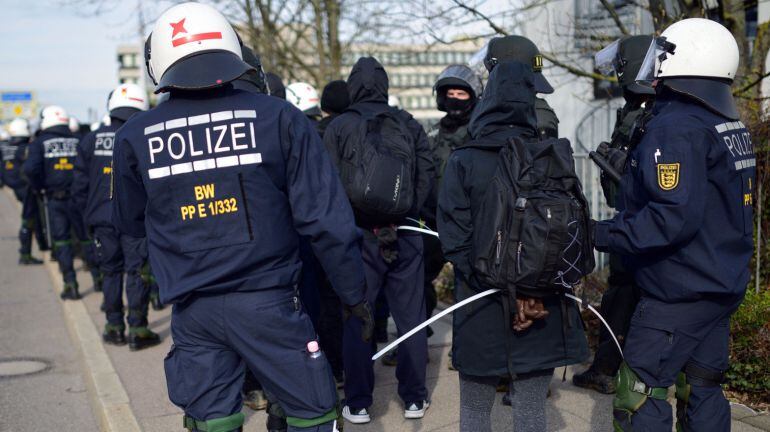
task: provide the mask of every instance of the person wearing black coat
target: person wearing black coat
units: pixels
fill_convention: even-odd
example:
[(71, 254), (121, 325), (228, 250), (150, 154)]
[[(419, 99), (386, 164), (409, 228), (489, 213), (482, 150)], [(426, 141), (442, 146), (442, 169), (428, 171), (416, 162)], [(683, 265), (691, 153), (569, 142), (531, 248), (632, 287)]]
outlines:
[[(413, 205), (407, 216), (416, 218), (430, 191), (435, 178), (433, 162), (426, 134), (419, 123), (406, 111), (388, 106), (388, 77), (382, 65), (373, 57), (362, 57), (354, 66), (347, 81), (351, 102), (350, 108), (333, 120), (325, 131), (324, 142), (333, 162), (337, 166), (346, 190), (350, 189), (353, 175), (351, 167), (356, 165), (356, 150), (367, 143), (362, 123), (368, 118), (389, 112), (399, 120), (415, 146)], [(389, 220), (385, 223), (357, 210), (354, 204), (355, 224), (365, 232), (362, 244), (367, 285), (366, 297), (371, 304), (375, 303), (378, 293), (384, 291), (399, 334), (405, 333), (425, 320), (423, 244), (421, 234), (400, 231), (396, 234), (395, 226), (405, 224), (406, 220), (398, 221)], [(372, 344), (362, 342), (359, 336), (361, 326), (354, 317), (345, 323), (343, 346), (346, 402), (342, 414), (347, 421), (354, 423), (366, 423), (371, 420), (367, 410), (371, 406), (374, 383), (372, 357)], [(399, 347), (396, 375), (399, 381), (398, 392), (405, 405), (404, 417), (408, 419), (422, 418), (429, 404), (426, 386), (427, 338), (423, 329)]]
[[(460, 431), (491, 431), (490, 416), (497, 384), (502, 376), (513, 378), (510, 390), (515, 428), (519, 431), (545, 431), (545, 401), (554, 368), (584, 361), (589, 353), (578, 309), (558, 298), (545, 298), (542, 306), (548, 313), (546, 317), (535, 321), (525, 330), (514, 331), (505, 316), (502, 302), (508, 299), (495, 295), (478, 300), (455, 312), (453, 323), (453, 364), (460, 373)], [(511, 137), (538, 140), (532, 67), (522, 63), (505, 61), (493, 68), (483, 97), (474, 111), (469, 128), (472, 140), (452, 153), (447, 164), (440, 189), (437, 216), (439, 234), (445, 256), (454, 266), (456, 277), (455, 298), (461, 301), (489, 288), (481, 285), (474, 275), (471, 256), (473, 223), (488, 185), (496, 169), (499, 151)]]

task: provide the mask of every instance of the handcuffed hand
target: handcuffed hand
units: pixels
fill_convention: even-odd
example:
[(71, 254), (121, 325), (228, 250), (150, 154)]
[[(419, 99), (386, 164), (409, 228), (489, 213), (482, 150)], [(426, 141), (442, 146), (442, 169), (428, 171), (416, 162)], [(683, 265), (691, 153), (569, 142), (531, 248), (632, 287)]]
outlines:
[(514, 320), (513, 327), (515, 331), (522, 331), (527, 329), (533, 324), (535, 320), (543, 319), (549, 315), (549, 313), (545, 308), (541, 299), (529, 298), (517, 298), (516, 303), (517, 309)]

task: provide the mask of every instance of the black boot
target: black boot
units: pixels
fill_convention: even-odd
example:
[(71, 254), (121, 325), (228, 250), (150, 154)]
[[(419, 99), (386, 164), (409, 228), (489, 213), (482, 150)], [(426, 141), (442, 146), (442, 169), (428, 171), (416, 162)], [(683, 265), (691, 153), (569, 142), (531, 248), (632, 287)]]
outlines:
[(615, 377), (603, 374), (591, 368), (580, 374), (575, 374), (573, 377), (573, 384), (579, 387), (591, 389), (604, 394), (611, 394), (615, 393)]
[(268, 405), (266, 410), (268, 415), (266, 423), (266, 427), (268, 432), (286, 432), (288, 427), (286, 420), (285, 415), (283, 411), (279, 405), (268, 402)]
[(124, 327), (110, 324), (106, 324), (103, 334), (103, 338), (104, 342), (109, 344), (121, 346), (126, 344), (126, 340), (124, 332)]
[(63, 290), (60, 295), (61, 300), (79, 300), (81, 297), (79, 293), (78, 288), (77, 282), (65, 282)]
[(151, 331), (146, 327), (131, 327), (129, 330), (128, 342), (130, 351), (135, 351), (157, 345), (161, 342), (160, 336), (157, 334)]
[(19, 260), (19, 264), (22, 265), (39, 265), (43, 264), (43, 261), (34, 257), (30, 254), (22, 254)]
[(165, 306), (160, 300), (159, 294), (155, 292), (154, 292), (150, 294), (150, 303), (153, 310), (158, 311), (163, 310)]
[(94, 281), (94, 291), (97, 292), (102, 292), (103, 290), (103, 286), (104, 275), (100, 272), (99, 272), (93, 277)]

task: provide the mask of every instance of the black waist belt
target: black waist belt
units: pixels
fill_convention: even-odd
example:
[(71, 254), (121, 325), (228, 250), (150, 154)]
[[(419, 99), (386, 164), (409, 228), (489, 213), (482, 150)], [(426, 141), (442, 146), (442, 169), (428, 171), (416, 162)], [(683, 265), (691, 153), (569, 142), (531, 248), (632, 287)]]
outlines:
[(59, 190), (57, 191), (47, 191), (46, 194), (49, 198), (60, 200), (65, 200), (70, 198), (70, 192), (67, 190)]

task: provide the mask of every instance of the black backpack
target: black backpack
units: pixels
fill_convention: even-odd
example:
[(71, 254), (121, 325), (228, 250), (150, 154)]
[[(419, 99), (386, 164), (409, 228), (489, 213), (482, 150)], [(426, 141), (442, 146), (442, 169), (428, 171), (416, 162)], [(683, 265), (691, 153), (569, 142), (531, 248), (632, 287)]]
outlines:
[(499, 152), (498, 165), (475, 218), (472, 245), (473, 264), (476, 275), (482, 283), (508, 292), (510, 299), (514, 299), (517, 292), (528, 297), (543, 297), (562, 294), (569, 290), (594, 268), (594, 256), (589, 236), (590, 216), (588, 204), (575, 171), (575, 166), (570, 143), (565, 138), (526, 142), (514, 137)]
[(414, 139), (401, 116), (401, 112), (392, 108), (376, 115), (349, 109), (361, 117), (360, 135), (363, 139), (355, 144), (353, 157), (349, 164), (344, 168), (345, 188), (352, 205), (356, 210), (381, 222), (396, 221), (406, 216), (413, 207), (415, 191), (416, 157)]

